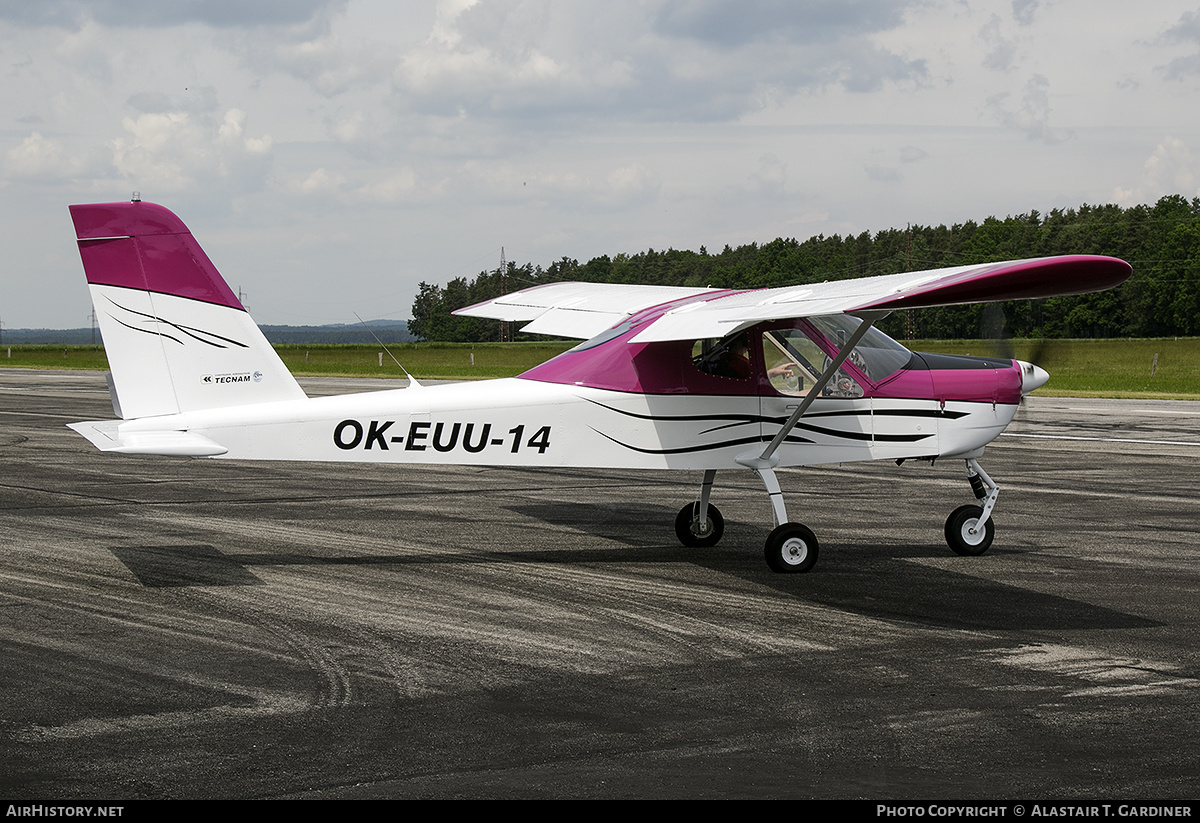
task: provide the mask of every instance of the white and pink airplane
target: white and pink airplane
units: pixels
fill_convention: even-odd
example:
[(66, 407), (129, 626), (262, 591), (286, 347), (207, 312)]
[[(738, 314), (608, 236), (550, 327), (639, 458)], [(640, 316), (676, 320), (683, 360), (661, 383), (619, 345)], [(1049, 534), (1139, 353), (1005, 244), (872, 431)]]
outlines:
[(765, 544), (766, 563), (776, 572), (808, 572), (818, 560), (818, 541), (809, 527), (789, 521), (775, 469), (866, 460), (963, 459), (976, 502), (955, 509), (944, 524), (947, 543), (957, 554), (981, 555), (993, 541), (998, 486), (978, 465), (985, 446), (1005, 429), (1022, 398), (1049, 378), (1040, 367), (1022, 361), (913, 353), (874, 327), (892, 310), (1088, 293), (1120, 285), (1132, 272), (1127, 262), (1102, 256), (1070, 256), (986, 264), (771, 289), (739, 290), (561, 282), (535, 287), (462, 309), (457, 314), (525, 323), (522, 330), (585, 340), (576, 347), (514, 378), (431, 386), (309, 399), (179, 218), (158, 204), (134, 202), (70, 206), (80, 251), (111, 369), (109, 385), (117, 420), (81, 422), (70, 425), (102, 451), (211, 458), (693, 470), (703, 473), (698, 499), (684, 506), (675, 521), (676, 534), (685, 546), (712, 546), (723, 536), (723, 518), (709, 500), (717, 471), (753, 470), (767, 489), (775, 525)]

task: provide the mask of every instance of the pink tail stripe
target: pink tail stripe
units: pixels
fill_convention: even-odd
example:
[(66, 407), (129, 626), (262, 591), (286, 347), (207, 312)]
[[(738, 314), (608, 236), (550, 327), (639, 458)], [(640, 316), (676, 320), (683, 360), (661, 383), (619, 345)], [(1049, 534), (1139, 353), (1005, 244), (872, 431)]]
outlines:
[(169, 210), (151, 203), (125, 202), (70, 206), (86, 276), (90, 284), (115, 286), (171, 295), (245, 310), (239, 301), (181, 220)]

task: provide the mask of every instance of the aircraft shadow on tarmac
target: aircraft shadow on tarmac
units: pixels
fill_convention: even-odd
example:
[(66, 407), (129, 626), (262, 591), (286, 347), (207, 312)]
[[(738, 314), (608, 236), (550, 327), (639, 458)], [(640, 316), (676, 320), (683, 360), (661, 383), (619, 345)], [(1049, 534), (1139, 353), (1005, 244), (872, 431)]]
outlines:
[[(746, 549), (758, 545), (759, 528), (751, 524), (730, 524), (747, 538), (707, 549), (688, 548), (661, 540), (660, 529), (639, 528), (638, 524), (665, 522), (664, 507), (546, 502), (508, 507), (513, 511), (565, 529), (599, 536), (624, 546), (585, 549), (563, 539), (546, 548), (498, 548), (490, 550), (448, 544), (445, 552), (326, 556), (302, 551), (283, 553), (225, 553), (210, 545), (112, 547), (113, 552), (145, 587), (264, 585), (250, 566), (327, 565), (403, 567), (418, 565), (490, 563), (608, 564), (619, 563), (687, 563), (767, 587), (809, 603), (822, 605), (880, 619), (919, 623), (946, 628), (985, 630), (1069, 630), (1128, 629), (1160, 626), (1158, 622), (1067, 597), (1040, 592), (979, 576), (971, 566), (985, 561), (979, 558), (948, 558), (945, 545), (858, 545), (824, 553), (817, 571), (803, 575), (778, 575), (762, 569), (760, 552)], [(934, 557), (964, 566), (961, 572), (913, 561)], [(994, 554), (1021, 554), (993, 548)]]
[(172, 545), (162, 546), (110, 547), (111, 551), (134, 575), (143, 586), (150, 588), (204, 586), (262, 585), (262, 581), (247, 569), (244, 564), (209, 545)]
[[(581, 532), (633, 547), (647, 547), (660, 545), (676, 515), (676, 509), (654, 505), (638, 505), (627, 502), (593, 503), (547, 501), (505, 506), (508, 510), (526, 517), (536, 519), (568, 532)], [(660, 528), (646, 528), (646, 524), (668, 524)]]
[[(833, 558), (823, 558), (819, 578), (804, 593), (806, 600), (876, 618), (920, 623), (947, 628), (982, 630), (1089, 630), (1146, 628), (1163, 625), (1156, 621), (1079, 600), (1024, 588), (973, 574), (971, 564), (980, 562), (978, 558), (949, 558), (949, 562), (962, 565), (962, 572), (932, 567), (909, 560), (945, 557), (947, 549), (942, 543), (923, 546), (855, 546)], [(990, 553), (1006, 554), (993, 548)]]

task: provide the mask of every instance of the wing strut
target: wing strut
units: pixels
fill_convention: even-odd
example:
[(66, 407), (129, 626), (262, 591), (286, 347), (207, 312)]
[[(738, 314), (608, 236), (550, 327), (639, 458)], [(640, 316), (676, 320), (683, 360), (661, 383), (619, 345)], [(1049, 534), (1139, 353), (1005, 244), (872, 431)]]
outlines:
[(875, 323), (889, 315), (891, 311), (864, 311), (849, 313), (864, 320), (839, 351), (798, 406), (765, 449), (761, 455), (756, 456), (751, 452), (737, 457), (736, 462), (754, 470), (773, 469), (779, 462), (774, 453), (797, 424), (800, 419), (840, 368), (851, 352)]

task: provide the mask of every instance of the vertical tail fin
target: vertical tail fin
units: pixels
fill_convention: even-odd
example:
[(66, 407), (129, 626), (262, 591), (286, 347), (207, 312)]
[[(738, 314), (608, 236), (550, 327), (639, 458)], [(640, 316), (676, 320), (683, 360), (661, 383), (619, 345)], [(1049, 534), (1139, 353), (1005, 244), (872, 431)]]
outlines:
[(122, 416), (127, 419), (282, 400), (300, 399), (306, 396), (182, 221), (167, 209), (151, 203), (131, 202), (70, 206), (81, 256), (102, 335)]

